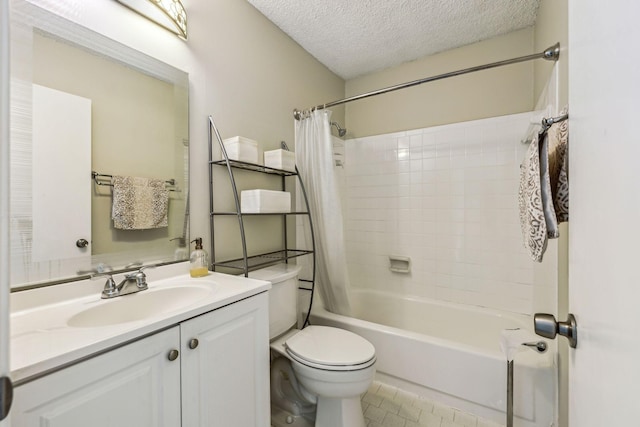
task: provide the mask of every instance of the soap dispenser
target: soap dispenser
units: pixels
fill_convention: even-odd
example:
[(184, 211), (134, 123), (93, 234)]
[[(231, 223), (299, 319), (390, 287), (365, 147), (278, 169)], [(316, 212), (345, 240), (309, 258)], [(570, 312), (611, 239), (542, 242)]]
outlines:
[(203, 249), (202, 242), (202, 238), (197, 238), (190, 243), (196, 242), (195, 250), (191, 252), (190, 259), (190, 276), (195, 278), (198, 277), (202, 277), (208, 275), (208, 256), (207, 252)]

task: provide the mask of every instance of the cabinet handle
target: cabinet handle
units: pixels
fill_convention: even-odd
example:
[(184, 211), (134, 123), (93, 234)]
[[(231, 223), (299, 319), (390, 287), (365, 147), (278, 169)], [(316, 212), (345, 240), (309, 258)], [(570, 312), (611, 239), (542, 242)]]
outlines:
[(194, 349), (198, 347), (199, 343), (198, 339), (194, 338), (189, 341), (188, 345), (190, 349)]
[(178, 358), (179, 354), (179, 351), (175, 349), (173, 349), (169, 351), (168, 356), (169, 361), (174, 361)]

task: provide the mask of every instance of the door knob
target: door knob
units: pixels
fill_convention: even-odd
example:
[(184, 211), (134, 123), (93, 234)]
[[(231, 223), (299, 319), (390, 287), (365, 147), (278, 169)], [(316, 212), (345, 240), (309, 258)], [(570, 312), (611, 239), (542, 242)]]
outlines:
[(539, 313), (534, 314), (534, 323), (535, 333), (545, 338), (554, 339), (557, 334), (564, 336), (569, 340), (569, 344), (571, 348), (577, 348), (577, 325), (575, 317), (569, 313), (567, 321), (561, 322), (557, 322), (553, 314)]
[(79, 248), (84, 248), (88, 246), (89, 244), (89, 242), (85, 239), (81, 238), (83, 239), (78, 239), (76, 242), (76, 246)]

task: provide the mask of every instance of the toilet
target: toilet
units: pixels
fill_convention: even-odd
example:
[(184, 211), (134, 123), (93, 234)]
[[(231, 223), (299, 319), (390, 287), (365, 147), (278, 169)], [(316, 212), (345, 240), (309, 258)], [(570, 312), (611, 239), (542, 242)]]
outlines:
[(365, 339), (349, 331), (331, 327), (312, 325), (300, 330), (296, 329), (298, 313), (298, 274), (301, 267), (288, 264), (279, 264), (249, 273), (250, 278), (270, 281), (272, 285), (269, 297), (269, 329), (272, 353), (271, 374), (271, 403), (273, 427), (365, 427), (360, 398), (372, 382), (375, 372), (375, 347)]

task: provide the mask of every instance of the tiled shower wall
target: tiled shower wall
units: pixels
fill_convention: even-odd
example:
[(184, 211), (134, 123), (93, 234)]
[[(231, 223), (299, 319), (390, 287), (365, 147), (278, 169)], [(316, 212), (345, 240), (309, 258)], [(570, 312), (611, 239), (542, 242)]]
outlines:
[[(531, 314), (533, 300), (533, 265), (523, 248), (518, 217), (518, 190), (519, 166), (528, 146), (521, 142), (529, 125), (531, 113), (513, 115), (397, 133), (347, 140), (344, 145), (343, 170), (339, 171), (345, 218), (347, 257), (352, 288), (367, 288)], [(407, 274), (390, 272), (390, 255), (411, 257), (411, 272)]]

